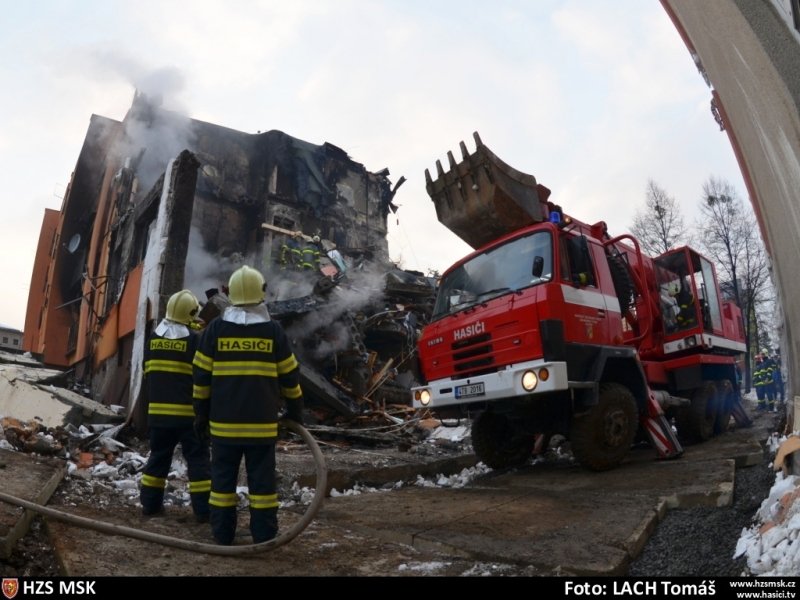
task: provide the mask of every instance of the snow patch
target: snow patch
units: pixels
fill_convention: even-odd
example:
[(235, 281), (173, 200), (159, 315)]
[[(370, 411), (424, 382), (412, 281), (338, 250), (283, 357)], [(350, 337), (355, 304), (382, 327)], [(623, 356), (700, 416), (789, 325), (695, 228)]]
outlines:
[(437, 561), (426, 562), (403, 563), (398, 566), (398, 571), (404, 572), (405, 571), (409, 571), (421, 573), (432, 573), (442, 569), (450, 565), (452, 563)]
[[(746, 557), (747, 569), (743, 575), (771, 576), (789, 576), (796, 577), (800, 570), (800, 498), (797, 491), (800, 486), (800, 476), (785, 476), (779, 471), (776, 475), (775, 481), (768, 495), (759, 508), (754, 518), (756, 522), (751, 528), (743, 529), (732, 558)], [(774, 453), (786, 438), (773, 434), (767, 442), (769, 448)]]
[(425, 478), (421, 475), (418, 475), (414, 485), (421, 487), (438, 487), (461, 488), (471, 483), (474, 479), (493, 470), (484, 464), (480, 462), (473, 467), (465, 468), (459, 473), (448, 476), (441, 474), (436, 475), (435, 478)]

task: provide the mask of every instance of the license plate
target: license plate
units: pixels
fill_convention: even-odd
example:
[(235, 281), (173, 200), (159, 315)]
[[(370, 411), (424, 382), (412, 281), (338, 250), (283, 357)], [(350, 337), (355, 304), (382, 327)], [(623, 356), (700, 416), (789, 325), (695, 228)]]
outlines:
[(455, 387), (455, 398), (465, 398), (485, 395), (484, 382), (465, 385)]

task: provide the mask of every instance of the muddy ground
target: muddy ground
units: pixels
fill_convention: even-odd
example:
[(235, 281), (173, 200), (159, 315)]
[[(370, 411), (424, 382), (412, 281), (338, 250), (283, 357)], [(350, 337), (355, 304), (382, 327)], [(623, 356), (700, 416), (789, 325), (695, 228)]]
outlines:
[[(736, 469), (733, 504), (729, 507), (674, 510), (669, 512), (636, 560), (631, 564), (629, 576), (735, 576), (743, 574), (743, 559), (733, 560), (732, 554), (742, 530), (750, 526), (756, 511), (774, 482), (774, 475), (769, 466), (770, 456), (765, 452), (763, 464)], [(315, 543), (291, 543), (281, 551), (281, 560), (276, 563), (276, 576), (281, 574), (280, 562), (285, 562), (287, 574), (291, 565), (313, 563), (315, 575), (370, 576), (392, 573), (403, 575), (538, 575), (533, 569), (508, 565), (487, 564), (469, 559), (425, 553), (401, 544), (378, 541), (348, 531), (348, 542), (360, 547), (358, 561), (343, 562), (336, 550), (341, 532), (316, 521), (304, 534), (311, 536)], [(92, 518), (113, 513), (117, 521), (132, 527), (142, 524), (135, 489), (120, 488), (111, 482), (72, 475), (62, 482), (49, 503)], [(438, 445), (424, 445), (409, 452), (386, 447), (360, 446), (331, 440), (323, 442), (323, 449), (331, 464), (340, 467), (337, 471), (372, 469), (397, 469), (400, 482), (404, 464), (411, 474), (422, 458), (433, 460), (446, 456), (469, 455), (469, 445), (444, 442)], [(19, 541), (11, 558), (0, 563), (4, 576), (58, 576), (62, 572), (43, 521), (37, 516), (29, 533)], [(303, 509), (302, 498), (312, 493), (302, 487), (314, 484), (307, 476), (301, 486), (294, 483), (311, 470), (308, 453), (298, 451), (297, 444), (286, 442), (277, 456), (281, 498), (294, 498), (298, 504), (281, 510), (282, 528), (298, 520)], [(170, 504), (164, 519), (185, 523), (187, 538), (211, 543), (208, 526), (194, 524), (189, 509), (182, 500), (182, 489), (177, 482), (167, 493)], [(118, 565), (148, 548), (144, 542), (117, 537), (116, 543), (102, 545), (119, 554)], [(169, 574), (203, 575), (202, 563), (176, 570), (176, 557), (171, 549), (165, 548), (159, 560)], [(241, 559), (230, 570), (230, 575), (248, 575), (248, 559)], [(242, 510), (239, 517), (241, 542), (247, 542), (247, 510)], [(155, 517), (143, 526), (154, 531), (167, 530)], [(92, 561), (92, 556), (85, 555), (76, 560)], [(50, 526), (57, 529), (66, 527), (57, 523)], [(102, 536), (94, 532), (85, 532), (90, 536)], [(97, 571), (96, 575), (114, 575)]]

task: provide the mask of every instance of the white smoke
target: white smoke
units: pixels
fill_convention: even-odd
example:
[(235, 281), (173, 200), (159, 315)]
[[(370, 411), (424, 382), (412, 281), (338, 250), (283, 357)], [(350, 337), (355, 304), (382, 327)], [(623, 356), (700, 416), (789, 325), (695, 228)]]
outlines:
[(121, 51), (118, 46), (108, 47), (95, 46), (76, 51), (73, 62), (81, 64), (89, 77), (102, 81), (118, 79), (128, 83), (135, 89), (164, 104), (166, 109), (183, 113), (188, 112), (179, 97), (186, 87), (184, 75), (176, 66), (153, 67), (144, 64), (138, 59)]
[(344, 323), (338, 321), (331, 324), (325, 328), (324, 332), (321, 332), (317, 345), (313, 347), (311, 354), (314, 359), (320, 361), (349, 348), (351, 338), (349, 329)]
[(312, 293), (316, 277), (310, 276), (306, 276), (304, 273), (291, 270), (283, 270), (275, 266), (271, 266), (263, 272), (267, 282), (267, 302), (286, 300), (303, 297)]
[(213, 288), (220, 289), (222, 285), (227, 285), (231, 273), (244, 264), (255, 268), (259, 268), (255, 255), (244, 256), (238, 253), (227, 256), (221, 256), (210, 253), (203, 246), (202, 233), (195, 227), (191, 227), (184, 271), (184, 288), (189, 289), (203, 302), (205, 298), (205, 291)]
[(139, 183), (139, 188), (143, 194), (147, 193), (159, 177), (166, 169), (167, 164), (185, 149), (192, 150), (194, 143), (190, 119), (184, 115), (158, 110), (142, 113), (130, 112), (125, 124), (125, 135), (114, 149), (122, 159), (131, 157)]
[(346, 321), (342, 321), (342, 317), (348, 312), (355, 316), (366, 309), (382, 301), (385, 287), (385, 272), (374, 265), (367, 269), (347, 272), (346, 279), (331, 291), (327, 297), (327, 302), (314, 311), (308, 313), (287, 327), (287, 332), (296, 343), (316, 335), (320, 345), (314, 352), (317, 358), (323, 358), (326, 353), (340, 351), (349, 347), (352, 337)]
[(165, 172), (167, 163), (185, 149), (192, 150), (194, 137), (191, 130), (191, 121), (179, 97), (185, 88), (185, 79), (181, 71), (173, 66), (152, 67), (145, 65), (135, 58), (122, 52), (117, 48), (94, 47), (85, 51), (77, 58), (85, 65), (88, 75), (103, 81), (116, 78), (129, 83), (136, 92), (134, 107), (143, 109), (149, 105), (149, 110), (138, 110), (129, 112), (125, 125), (125, 134), (113, 149), (122, 162), (129, 157), (139, 180), (139, 190), (145, 195), (161, 174)]

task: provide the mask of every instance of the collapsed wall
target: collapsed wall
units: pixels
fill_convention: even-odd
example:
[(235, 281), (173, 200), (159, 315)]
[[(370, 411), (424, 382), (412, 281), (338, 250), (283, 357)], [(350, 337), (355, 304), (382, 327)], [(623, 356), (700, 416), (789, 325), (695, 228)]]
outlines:
[(418, 328), (428, 319), (433, 293), (433, 282), (420, 274), (399, 270), (389, 261), (386, 234), (387, 215), (402, 178), (392, 188), (388, 168), (374, 174), (333, 144), (314, 145), (278, 131), (248, 134), (164, 111), (139, 93), (122, 123), (94, 116), (55, 229), (48, 256), (36, 258), (47, 263), (46, 282), (32, 281), (28, 313), (39, 316), (39, 324), (25, 322), (37, 347), (26, 348), (50, 364), (74, 369), (75, 377), (90, 385), (95, 399), (135, 408), (140, 391), (142, 347), (154, 323), (164, 315), (166, 301), (172, 293), (188, 287), (212, 310), (224, 297), (224, 284), (235, 267), (245, 263), (260, 269), (267, 277), (269, 308), (286, 326), (301, 361), (309, 399), (339, 413), (354, 414), (365, 404), (406, 400), (407, 385), (415, 378), (414, 344)]

